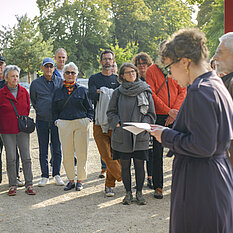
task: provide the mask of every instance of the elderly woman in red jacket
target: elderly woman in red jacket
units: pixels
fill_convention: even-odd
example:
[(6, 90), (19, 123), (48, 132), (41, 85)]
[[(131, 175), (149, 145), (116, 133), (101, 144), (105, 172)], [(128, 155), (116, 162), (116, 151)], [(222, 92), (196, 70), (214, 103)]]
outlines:
[(32, 195), (36, 194), (36, 193), (32, 185), (32, 181), (33, 177), (32, 174), (30, 152), (29, 147), (29, 134), (19, 131), (18, 123), (17, 119), (16, 114), (10, 101), (11, 98), (20, 116), (21, 115), (29, 115), (30, 109), (30, 100), (29, 95), (26, 89), (22, 87), (18, 84), (19, 78), (20, 68), (14, 65), (9, 65), (5, 67), (4, 76), (6, 81), (6, 85), (0, 90), (0, 133), (2, 137), (6, 152), (7, 171), (9, 182), (10, 190), (9, 188), (8, 195), (11, 196), (15, 196), (16, 194), (17, 175), (16, 172), (16, 144), (19, 149), (22, 162), (26, 190), (25, 191), (27, 194)]

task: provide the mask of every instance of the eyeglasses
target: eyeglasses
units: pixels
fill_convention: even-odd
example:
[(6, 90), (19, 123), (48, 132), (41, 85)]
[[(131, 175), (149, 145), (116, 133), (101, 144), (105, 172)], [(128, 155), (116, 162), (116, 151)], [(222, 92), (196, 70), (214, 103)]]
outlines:
[(75, 72), (71, 71), (66, 71), (65, 73), (66, 75), (70, 75), (70, 73), (73, 77), (74, 76), (77, 74)]
[(143, 65), (147, 65), (147, 63), (137, 63), (137, 66)]
[(131, 74), (135, 74), (137, 72), (135, 70), (131, 70), (131, 71), (124, 72), (124, 74), (129, 76)]
[(182, 58), (178, 58), (178, 59), (174, 61), (162, 69), (163, 73), (166, 75), (171, 75), (171, 71), (170, 66), (180, 61), (181, 59)]
[(177, 62), (178, 61), (174, 61), (162, 69), (165, 71), (166, 74), (172, 75), (171, 74), (170, 66)]
[(54, 67), (51, 63), (51, 65), (45, 64), (44, 67), (47, 68), (53, 68)]

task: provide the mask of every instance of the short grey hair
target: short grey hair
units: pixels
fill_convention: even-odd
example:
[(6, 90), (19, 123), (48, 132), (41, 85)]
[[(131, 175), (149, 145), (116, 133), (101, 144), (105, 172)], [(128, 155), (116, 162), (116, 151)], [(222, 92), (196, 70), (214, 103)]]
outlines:
[(226, 48), (230, 50), (231, 53), (233, 53), (233, 32), (229, 32), (225, 34), (219, 38), (220, 43), (223, 43)]
[(9, 72), (13, 71), (17, 71), (19, 75), (20, 73), (20, 68), (18, 66), (14, 65), (7, 65), (5, 68), (4, 73), (4, 77), (8, 78), (8, 76)]
[(73, 62), (69, 62), (71, 63), (66, 64), (63, 69), (63, 73), (65, 73), (68, 68), (73, 68), (76, 74), (78, 75), (79, 71), (78, 72), (78, 68)]
[(60, 52), (65, 52), (67, 56), (67, 51), (63, 48), (59, 48), (55, 51), (55, 55)]

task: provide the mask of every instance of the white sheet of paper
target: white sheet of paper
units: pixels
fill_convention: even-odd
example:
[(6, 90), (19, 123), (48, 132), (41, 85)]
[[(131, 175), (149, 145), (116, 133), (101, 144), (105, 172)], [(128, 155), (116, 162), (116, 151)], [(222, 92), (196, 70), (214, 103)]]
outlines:
[(151, 127), (150, 124), (146, 123), (130, 122), (125, 122), (124, 124), (129, 126), (124, 126), (123, 128), (131, 132), (136, 135), (144, 131), (144, 130), (148, 130), (151, 131)]
[(144, 131), (144, 129), (141, 129), (134, 126), (124, 126), (123, 129), (127, 130), (132, 133), (136, 135)]
[(132, 122), (126, 122), (123, 124), (127, 125), (131, 125), (136, 127), (139, 128), (146, 130), (151, 130), (151, 128), (150, 124), (146, 123)]

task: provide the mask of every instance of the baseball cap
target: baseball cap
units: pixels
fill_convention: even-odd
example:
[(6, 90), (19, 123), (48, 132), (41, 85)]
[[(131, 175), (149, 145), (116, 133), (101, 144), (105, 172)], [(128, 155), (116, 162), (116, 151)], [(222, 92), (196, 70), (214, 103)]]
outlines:
[(0, 62), (5, 62), (5, 60), (3, 56), (0, 56)]
[(55, 65), (54, 60), (51, 58), (47, 57), (46, 59), (45, 57), (42, 63), (42, 66), (45, 66), (43, 65), (50, 63), (48, 64), (53, 64), (54, 67)]

